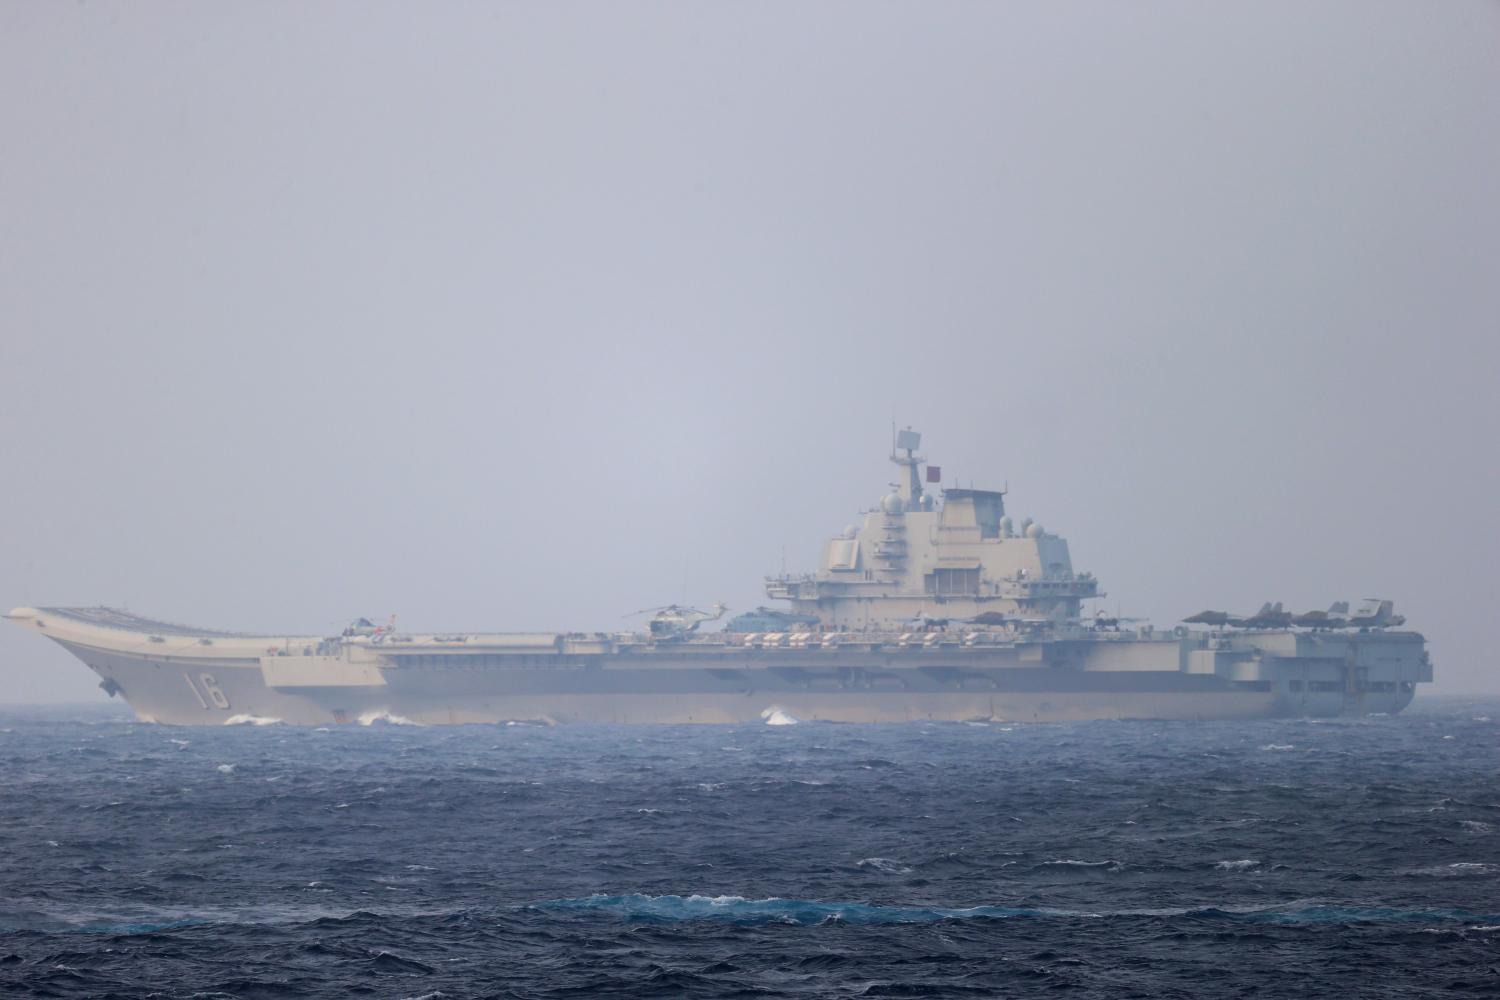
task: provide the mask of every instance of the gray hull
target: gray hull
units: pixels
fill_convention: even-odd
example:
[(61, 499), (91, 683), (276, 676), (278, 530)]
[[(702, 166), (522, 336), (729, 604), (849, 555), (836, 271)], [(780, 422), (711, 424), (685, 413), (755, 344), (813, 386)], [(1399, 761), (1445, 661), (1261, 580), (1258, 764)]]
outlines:
[(169, 634), (163, 623), (78, 622), (64, 608), (35, 611), (43, 629), (97, 673), (106, 689), (123, 697), (143, 720), (181, 726), (276, 720), (297, 725), (336, 725), (382, 720), (437, 724), (543, 721), (551, 723), (742, 723), (775, 720), (870, 722), (1003, 720), (1033, 722), (1105, 719), (1225, 719), (1394, 713), (1406, 708), (1428, 668), (1420, 636), (1410, 633), (1319, 634), (1288, 631), (1251, 635), (1081, 635), (1071, 640), (1009, 641), (992, 645), (871, 640), (799, 648), (746, 644), (743, 637), (659, 644), (598, 636), (445, 636), (388, 646), (295, 638), (243, 637), (220, 633)]

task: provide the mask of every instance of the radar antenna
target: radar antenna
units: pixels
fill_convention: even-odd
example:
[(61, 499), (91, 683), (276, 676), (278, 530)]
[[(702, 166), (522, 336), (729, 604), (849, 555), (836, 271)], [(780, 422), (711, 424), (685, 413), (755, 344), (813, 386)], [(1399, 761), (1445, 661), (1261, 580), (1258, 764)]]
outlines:
[(912, 430), (909, 425), (905, 430), (896, 430), (893, 424), (893, 448), (890, 461), (905, 468), (907, 483), (903, 498), (908, 509), (917, 509), (923, 497), (923, 490), (918, 472), (918, 466), (925, 462), (925, 458), (914, 453), (920, 448), (921, 434)]

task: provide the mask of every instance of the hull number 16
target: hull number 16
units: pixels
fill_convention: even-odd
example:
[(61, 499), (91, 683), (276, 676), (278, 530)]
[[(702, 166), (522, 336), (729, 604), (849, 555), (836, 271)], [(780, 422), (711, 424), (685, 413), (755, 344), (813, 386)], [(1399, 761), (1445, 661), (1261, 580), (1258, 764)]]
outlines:
[(224, 692), (218, 687), (215, 679), (211, 674), (203, 673), (199, 675), (197, 684), (188, 673), (183, 672), (184, 679), (202, 708), (208, 709), (212, 706), (221, 709), (229, 709), (230, 703)]

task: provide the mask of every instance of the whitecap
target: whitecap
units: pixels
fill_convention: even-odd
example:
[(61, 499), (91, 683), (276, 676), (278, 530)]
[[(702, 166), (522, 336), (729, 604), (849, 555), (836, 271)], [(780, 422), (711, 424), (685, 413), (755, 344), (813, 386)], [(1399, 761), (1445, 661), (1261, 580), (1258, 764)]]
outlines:
[(227, 775), (233, 773), (235, 769), (235, 765), (226, 763), (217, 765), (216, 770), (220, 773)]
[(394, 725), (416, 726), (421, 724), (408, 718), (391, 712), (387, 709), (366, 711), (358, 717), (359, 725), (367, 727), (379, 723)]
[(1043, 862), (1044, 867), (1100, 868), (1117, 871), (1123, 867), (1120, 862), (1114, 860), (1092, 861), (1069, 859), (1060, 859)]
[(912, 868), (894, 860), (880, 857), (872, 857), (857, 861), (857, 867), (870, 869), (889, 874), (907, 874), (913, 872)]
[(270, 717), (264, 717), (246, 713), (240, 713), (225, 720), (224, 725), (242, 725), (261, 726), (283, 724), (283, 719)]
[(183, 740), (173, 738), (168, 741), (180, 748), (184, 748), (191, 744), (189, 740)]
[(1295, 749), (1294, 745), (1280, 744), (1269, 744), (1259, 748), (1263, 751), (1291, 751)]
[(800, 723), (798, 719), (778, 707), (774, 706), (765, 710), (761, 714), (767, 725), (778, 726), (794, 725)]
[(1215, 862), (1213, 866), (1217, 869), (1231, 871), (1244, 871), (1257, 866), (1261, 863), (1258, 860), (1246, 859), (1240, 860), (1224, 860)]

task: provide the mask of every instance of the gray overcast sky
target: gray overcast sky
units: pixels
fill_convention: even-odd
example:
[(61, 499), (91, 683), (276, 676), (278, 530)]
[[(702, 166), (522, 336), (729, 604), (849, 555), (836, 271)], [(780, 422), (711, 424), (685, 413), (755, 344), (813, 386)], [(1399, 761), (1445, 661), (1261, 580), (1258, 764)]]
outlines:
[[(1500, 3), (581, 4), (68, 4), (0, 2), (0, 604), (115, 604), (174, 620), (245, 629), (334, 631), (353, 615), (398, 612), (408, 628), (619, 628), (625, 612), (674, 600), (758, 605), (763, 573), (813, 567), (821, 541), (884, 492), (891, 419), (917, 426), (950, 480), (1010, 486), (1010, 509), (1070, 538), (1075, 566), (1098, 573), (1115, 607), (1168, 624), (1190, 612), (1389, 596), (1430, 639), (1441, 692), (1500, 691), (1500, 529), (1496, 523), (1500, 277)], [(33, 635), (0, 622), (0, 701), (102, 698), (90, 671)]]

